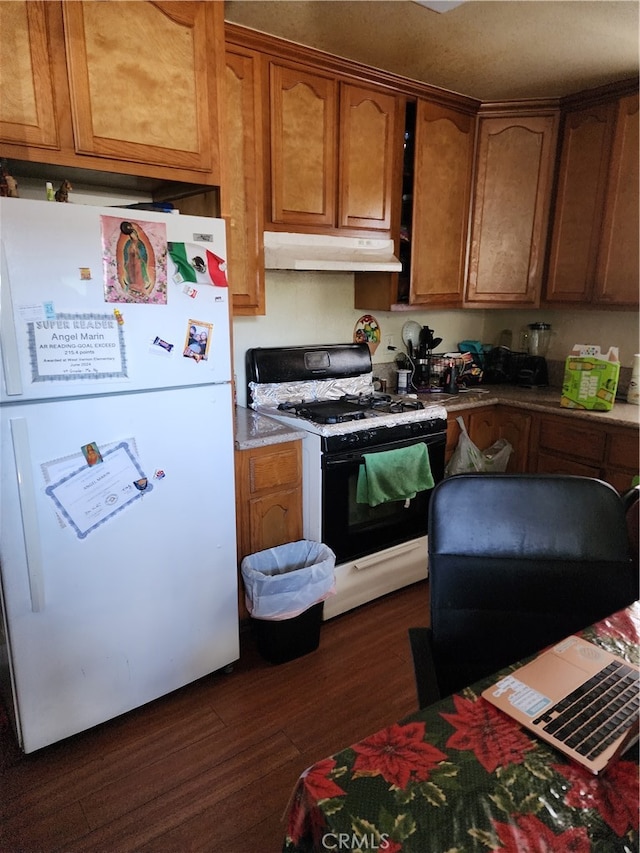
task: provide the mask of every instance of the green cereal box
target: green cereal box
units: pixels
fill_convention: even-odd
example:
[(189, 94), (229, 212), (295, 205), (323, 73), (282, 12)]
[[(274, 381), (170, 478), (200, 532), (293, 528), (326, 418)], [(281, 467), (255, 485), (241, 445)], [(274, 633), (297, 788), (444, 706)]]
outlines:
[(618, 347), (611, 347), (606, 355), (602, 354), (599, 346), (589, 345), (575, 345), (565, 364), (565, 370), (562, 390), (561, 407), (606, 411), (613, 407), (619, 378), (620, 367)]

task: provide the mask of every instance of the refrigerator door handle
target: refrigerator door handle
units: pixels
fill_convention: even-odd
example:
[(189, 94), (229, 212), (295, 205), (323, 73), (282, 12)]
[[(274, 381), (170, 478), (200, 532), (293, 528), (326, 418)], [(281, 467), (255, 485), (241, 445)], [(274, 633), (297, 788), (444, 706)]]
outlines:
[(17, 396), (23, 393), (18, 346), (14, 318), (14, 314), (10, 288), (8, 267), (5, 255), (4, 245), (1, 245), (1, 267), (0, 282), (2, 286), (2, 294), (1, 298), (3, 309), (0, 315), (0, 338), (2, 342), (3, 362), (6, 392), (7, 396)]
[(10, 418), (10, 423), (23, 523), (23, 527), (32, 612), (41, 612), (44, 608), (44, 584), (35, 488), (32, 475), (30, 445), (26, 418)]

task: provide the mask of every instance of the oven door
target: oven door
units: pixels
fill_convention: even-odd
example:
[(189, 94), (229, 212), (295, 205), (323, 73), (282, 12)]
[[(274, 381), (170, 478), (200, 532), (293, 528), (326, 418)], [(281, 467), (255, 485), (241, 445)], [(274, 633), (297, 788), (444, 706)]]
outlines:
[(433, 478), (437, 484), (444, 476), (446, 433), (404, 440), (368, 448), (364, 451), (355, 450), (333, 454), (323, 453), (322, 500), (323, 540), (335, 552), (338, 564), (423, 536), (427, 535), (428, 507), (432, 489), (419, 492), (406, 508), (404, 501), (387, 502), (374, 507), (356, 502), (356, 490), (360, 465), (363, 461), (363, 453), (375, 453), (409, 446), (421, 442), (427, 445)]

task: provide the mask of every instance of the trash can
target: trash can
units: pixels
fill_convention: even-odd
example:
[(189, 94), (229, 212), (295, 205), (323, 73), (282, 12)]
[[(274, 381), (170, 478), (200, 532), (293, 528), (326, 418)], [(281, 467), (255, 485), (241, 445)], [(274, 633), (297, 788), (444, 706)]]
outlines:
[(326, 544), (309, 540), (299, 540), (249, 555), (242, 560), (241, 570), (244, 583), (247, 608), (250, 614), (252, 630), (258, 649), (263, 658), (272, 663), (282, 663), (304, 655), (318, 648), (325, 599), (335, 592), (335, 554)]

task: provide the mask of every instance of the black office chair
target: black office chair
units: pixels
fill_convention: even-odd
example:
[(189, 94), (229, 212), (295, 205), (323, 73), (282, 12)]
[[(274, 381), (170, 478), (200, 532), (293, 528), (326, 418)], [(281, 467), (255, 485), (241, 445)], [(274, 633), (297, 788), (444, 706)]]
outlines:
[(629, 604), (638, 598), (638, 576), (633, 563), (627, 530), (626, 505), (612, 486), (598, 479), (574, 476), (498, 474), (463, 474), (441, 481), (432, 492), (428, 529), (430, 628), (409, 628), (419, 704), (421, 708), (549, 645)]

